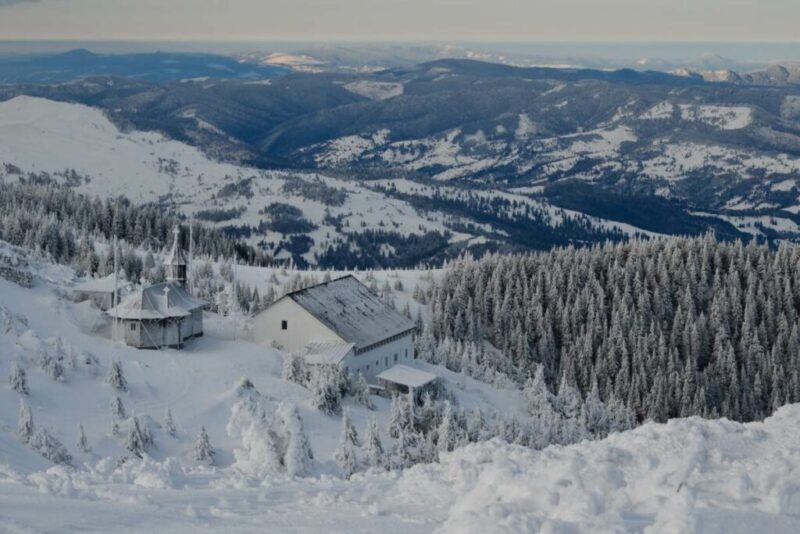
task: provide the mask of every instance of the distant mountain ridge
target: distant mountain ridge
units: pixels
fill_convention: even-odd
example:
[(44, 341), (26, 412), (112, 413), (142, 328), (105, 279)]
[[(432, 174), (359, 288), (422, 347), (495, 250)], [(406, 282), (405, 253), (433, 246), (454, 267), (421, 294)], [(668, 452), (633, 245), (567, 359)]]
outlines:
[[(195, 79), (157, 83), (122, 77), (95, 77), (67, 84), (31, 84), (0, 86), (0, 100), (26, 95), (99, 107), (122, 130), (154, 131), (197, 147), (218, 160), (261, 169), (290, 169), (361, 181), (366, 187), (425, 212), (446, 214), (446, 228), (480, 238), (480, 247), (544, 248), (563, 243), (584, 244), (642, 233), (695, 235), (713, 228), (723, 237), (800, 241), (800, 86), (709, 82), (699, 77), (653, 71), (520, 67), (460, 59), (445, 59), (375, 72), (294, 72), (265, 80)], [(601, 221), (575, 220), (573, 226), (558, 227), (561, 216), (552, 216), (554, 205)], [(625, 231), (609, 230), (604, 220), (627, 225)], [(233, 214), (237, 205), (223, 206)]]
[(85, 49), (76, 49), (64, 53), (7, 57), (0, 57), (0, 82), (11, 83), (51, 83), (72, 81), (95, 76), (122, 76), (154, 82), (164, 82), (196, 78), (233, 79), (266, 79), (289, 71), (285, 67), (274, 65), (259, 65), (240, 62), (228, 56), (193, 53), (168, 53), (164, 52), (121, 54), (97, 54)]

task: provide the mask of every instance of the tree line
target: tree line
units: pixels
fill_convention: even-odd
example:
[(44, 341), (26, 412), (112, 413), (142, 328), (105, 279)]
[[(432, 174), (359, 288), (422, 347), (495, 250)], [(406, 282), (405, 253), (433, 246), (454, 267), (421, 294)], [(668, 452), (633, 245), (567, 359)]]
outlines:
[[(595, 389), (602, 402), (620, 401), (633, 411), (638, 421), (697, 415), (745, 421), (762, 419), (784, 404), (800, 401), (800, 332), (797, 321), (800, 308), (800, 248), (785, 246), (775, 249), (753, 243), (719, 242), (710, 233), (702, 237), (627, 242), (577, 249), (572, 247), (527, 255), (492, 255), (477, 259), (465, 258), (451, 263), (430, 291), (431, 321), (421, 339), (436, 345), (459, 342), (477, 345), (468, 359), (476, 368), (488, 367), (523, 385), (541, 365), (542, 378), (551, 392), (573, 386), (584, 399)], [(444, 363), (459, 370), (463, 358), (455, 357)]]

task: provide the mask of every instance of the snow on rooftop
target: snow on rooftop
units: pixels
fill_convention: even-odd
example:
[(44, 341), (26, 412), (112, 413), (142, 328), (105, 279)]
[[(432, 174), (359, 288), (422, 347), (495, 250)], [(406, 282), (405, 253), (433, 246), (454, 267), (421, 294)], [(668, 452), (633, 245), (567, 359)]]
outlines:
[[(77, 285), (72, 289), (75, 291), (84, 292), (113, 293), (115, 286), (115, 276), (113, 273), (105, 277), (90, 279)], [(116, 283), (117, 290), (120, 290), (130, 286), (131, 283), (121, 277)]]
[(293, 300), (347, 342), (352, 343), (358, 348), (364, 348), (399, 334), (407, 332), (415, 328), (414, 322), (383, 302), (352, 275), (347, 276), (288, 294), (287, 297)]
[(306, 345), (306, 353), (304, 358), (307, 363), (314, 364), (339, 364), (349, 354), (354, 350), (354, 343), (331, 343), (313, 342)]
[(202, 308), (206, 303), (190, 294), (178, 284), (171, 282), (165, 282), (141, 288), (117, 306), (108, 310), (107, 313), (112, 317), (134, 320), (161, 319), (184, 317), (191, 315), (192, 311)]
[(403, 364), (399, 364), (376, 375), (379, 379), (403, 385), (412, 388), (419, 388), (438, 379), (436, 375)]

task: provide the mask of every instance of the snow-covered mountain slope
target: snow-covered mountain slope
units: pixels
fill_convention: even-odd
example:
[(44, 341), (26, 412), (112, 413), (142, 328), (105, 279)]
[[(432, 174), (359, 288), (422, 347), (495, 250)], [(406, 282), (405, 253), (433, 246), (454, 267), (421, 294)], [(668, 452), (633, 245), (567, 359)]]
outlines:
[[(81, 192), (102, 197), (124, 195), (135, 202), (156, 202), (216, 226), (231, 227), (238, 236), (275, 254), (284, 249), (312, 265), (318, 262), (318, 255), (344, 243), (352, 253), (342, 254), (345, 267), (353, 265), (353, 256), (371, 254), (375, 263), (409, 265), (403, 256), (416, 254), (413, 241), (406, 249), (397, 249), (412, 235), (438, 235), (429, 247), (432, 254), (448, 252), (451, 256), (465, 248), (488, 243), (504, 243), (509, 237), (502, 228), (484, 220), (485, 214), (457, 210), (450, 212), (435, 204), (418, 204), (423, 198), (413, 194), (404, 199), (386, 192), (385, 181), (358, 181), (309, 172), (269, 171), (214, 161), (194, 147), (153, 132), (121, 131), (100, 110), (76, 104), (22, 96), (0, 103), (0, 180), (16, 180), (34, 173), (40, 181), (49, 179), (68, 184)], [(632, 226), (555, 208), (543, 200), (532, 201), (522, 196), (493, 192), (479, 194), (489, 208), (492, 194), (502, 203), (521, 202), (534, 208), (521, 220), (536, 219), (538, 232), (560, 233), (562, 220), (573, 220), (579, 233), (567, 236), (563, 242), (590, 240), (594, 234), (606, 236), (608, 231), (618, 231), (622, 236), (644, 233)], [(575, 150), (610, 156), (632, 134), (623, 128), (570, 139)], [(336, 140), (335, 164), (361, 157), (363, 151), (386, 142), (389, 131), (379, 131), (368, 139), (357, 136)], [(430, 164), (449, 165), (449, 149), (458, 150), (454, 143), (448, 148), (442, 145), (426, 157), (427, 163), (409, 162), (408, 170), (413, 171)], [(381, 243), (373, 233), (366, 244), (356, 236), (368, 231), (385, 234)], [(382, 157), (401, 160), (409, 155), (399, 152), (391, 156), (388, 148)], [(187, 120), (203, 120), (190, 108), (182, 116)], [(466, 166), (479, 161), (469, 157), (462, 160)], [(365, 244), (375, 247), (378, 252), (365, 251)], [(506, 215), (500, 211), (489, 215), (502, 218)], [(453, 191), (448, 187), (441, 192), (452, 196)], [(431, 259), (422, 254), (416, 261)], [(446, 171), (455, 178), (457, 170)]]
[[(371, 229), (384, 228), (403, 235), (431, 231), (445, 231), (441, 214), (422, 214), (406, 202), (386, 197), (353, 181), (306, 173), (271, 172), (214, 161), (195, 148), (153, 132), (121, 132), (100, 110), (81, 105), (23, 96), (0, 103), (0, 178), (34, 173), (73, 185), (79, 191), (102, 197), (124, 195), (136, 202), (160, 202), (219, 225), (245, 225), (256, 229), (249, 241), (277, 244), (290, 233), (306, 233), (314, 242), (304, 256), (313, 263), (314, 253), (326, 249), (334, 237)], [(304, 230), (259, 228), (260, 222), (270, 218), (263, 210), (276, 201), (301, 209), (300, 216), (314, 227)], [(458, 234), (456, 240), (471, 239), (469, 234)]]

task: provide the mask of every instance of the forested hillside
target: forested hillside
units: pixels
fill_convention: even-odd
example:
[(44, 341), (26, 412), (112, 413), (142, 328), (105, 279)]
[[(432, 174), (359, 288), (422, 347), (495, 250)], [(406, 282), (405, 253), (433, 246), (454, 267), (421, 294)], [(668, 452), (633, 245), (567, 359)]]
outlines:
[[(800, 401), (800, 334), (797, 323), (800, 306), (800, 249), (786, 246), (775, 250), (753, 244), (719, 242), (710, 234), (702, 238), (642, 241), (580, 249), (566, 248), (538, 254), (519, 256), (492, 255), (479, 260), (464, 259), (450, 265), (432, 292), (432, 318), (428, 340), (434, 336), (439, 344), (446, 340), (477, 341), (485, 339), (501, 350), (502, 356), (487, 351), (483, 357), (522, 384), (541, 365), (546, 382), (556, 391), (573, 385), (585, 397), (595, 389), (602, 400), (619, 399), (635, 411), (637, 419), (663, 421), (673, 417), (697, 415), (747, 421), (764, 418), (784, 404)], [(461, 362), (449, 361), (450, 367), (459, 367)]]

